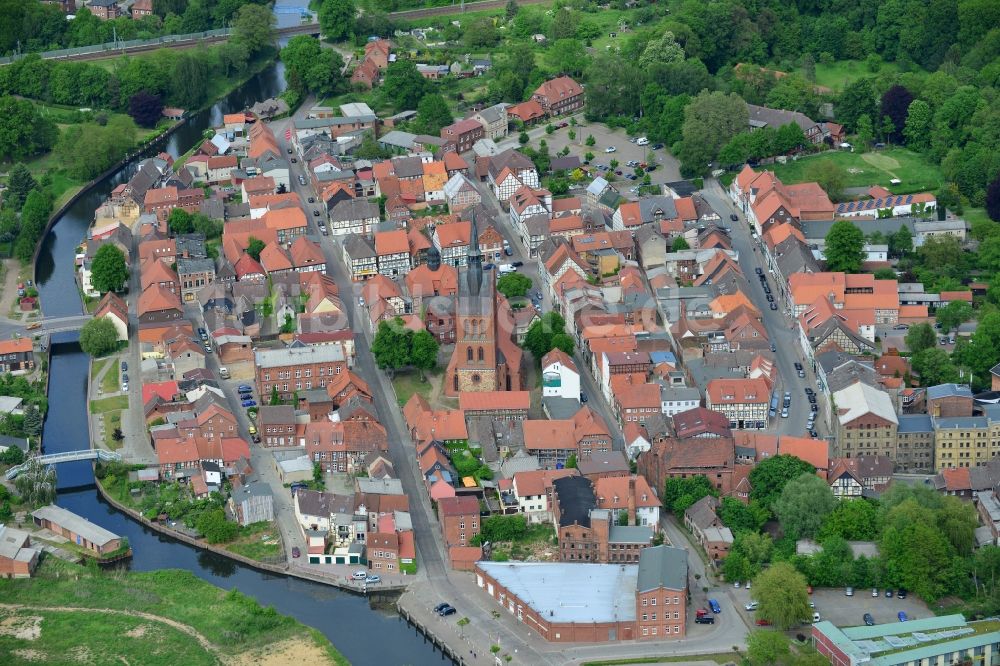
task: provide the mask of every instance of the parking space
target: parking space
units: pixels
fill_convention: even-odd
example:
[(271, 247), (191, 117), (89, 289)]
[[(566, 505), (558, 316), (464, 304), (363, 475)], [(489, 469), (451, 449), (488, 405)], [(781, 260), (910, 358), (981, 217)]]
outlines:
[(898, 622), (898, 612), (905, 612), (909, 620), (931, 617), (933, 614), (921, 600), (912, 594), (908, 594), (906, 599), (899, 599), (894, 594), (893, 598), (885, 598), (885, 589), (878, 589), (879, 597), (872, 597), (872, 589), (856, 589), (853, 597), (846, 596), (844, 588), (816, 590), (812, 596), (817, 610), (825, 620), (831, 621), (838, 626), (855, 626), (864, 624), (863, 615), (870, 612), (875, 623), (880, 624)]
[[(813, 602), (815, 612), (819, 612), (822, 620), (829, 621), (840, 627), (864, 625), (864, 613), (870, 613), (875, 623), (880, 624), (898, 622), (898, 614), (901, 610), (906, 613), (908, 620), (930, 617), (934, 615), (919, 598), (908, 594), (906, 599), (900, 599), (895, 596), (886, 599), (884, 589), (879, 589), (879, 597), (873, 597), (871, 588), (854, 590), (854, 596), (845, 596), (845, 588), (823, 589), (815, 589), (809, 600)], [(746, 611), (745, 606), (752, 598), (752, 592), (741, 588), (732, 590), (738, 603), (737, 611), (746, 617), (748, 623), (752, 625), (756, 619), (756, 612)]]
[[(602, 165), (609, 168), (611, 160), (616, 160), (623, 175), (633, 174), (633, 169), (625, 166), (629, 162), (656, 164), (656, 169), (650, 175), (652, 183), (657, 184), (680, 180), (679, 163), (665, 148), (653, 150), (654, 143), (643, 146), (630, 142), (628, 134), (622, 129), (613, 129), (598, 123), (586, 123), (578, 126), (558, 129), (550, 135), (544, 135), (531, 141), (529, 145), (536, 147), (539, 140), (544, 137), (551, 155), (559, 154), (564, 147), (568, 147), (571, 155), (579, 157), (582, 161), (587, 151), (594, 154), (593, 166)], [(586, 146), (587, 136), (593, 136), (596, 143), (592, 146)], [(619, 180), (631, 186), (636, 184), (619, 177)], [(575, 132), (575, 139), (569, 139), (570, 130)], [(605, 152), (612, 146), (615, 150), (611, 153)]]

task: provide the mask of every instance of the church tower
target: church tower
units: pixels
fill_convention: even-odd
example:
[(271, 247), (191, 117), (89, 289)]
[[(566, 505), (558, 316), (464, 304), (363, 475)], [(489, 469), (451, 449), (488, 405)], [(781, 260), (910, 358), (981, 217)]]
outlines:
[(483, 271), (483, 256), (479, 247), (477, 224), (473, 215), (471, 227), (466, 275), (459, 277), (459, 287), (456, 305), (456, 344), (448, 369), (445, 388), (447, 395), (454, 396), (461, 392), (498, 391), (498, 358), (496, 334), (496, 293), (493, 272)]

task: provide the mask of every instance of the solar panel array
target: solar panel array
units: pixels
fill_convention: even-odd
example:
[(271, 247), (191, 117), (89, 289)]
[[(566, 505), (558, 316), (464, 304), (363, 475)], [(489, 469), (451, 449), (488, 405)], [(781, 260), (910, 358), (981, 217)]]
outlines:
[(908, 205), (912, 203), (913, 195), (894, 195), (889, 197), (848, 202), (839, 204), (837, 208), (838, 213), (867, 211), (875, 209), (888, 208), (903, 205)]

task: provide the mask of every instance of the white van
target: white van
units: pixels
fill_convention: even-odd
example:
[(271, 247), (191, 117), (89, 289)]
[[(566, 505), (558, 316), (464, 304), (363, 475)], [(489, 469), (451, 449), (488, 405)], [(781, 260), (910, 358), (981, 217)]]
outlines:
[(649, 141), (647, 137), (642, 137), (638, 139), (637, 138), (636, 145), (642, 146), (647, 145), (648, 145)]
[(230, 378), (230, 374), (227, 368), (223, 366), (219, 368), (219, 373), (221, 378), (224, 379), (228, 379)]
[(516, 268), (510, 263), (500, 264), (498, 268), (499, 275), (506, 275), (511, 273), (516, 272)]

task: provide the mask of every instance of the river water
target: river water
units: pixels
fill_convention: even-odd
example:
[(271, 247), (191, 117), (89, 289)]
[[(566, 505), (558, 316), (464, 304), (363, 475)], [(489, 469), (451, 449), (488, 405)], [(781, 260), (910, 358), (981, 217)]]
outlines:
[[(222, 589), (234, 588), (321, 631), (353, 664), (435, 664), (450, 661), (396, 614), (393, 605), (378, 609), (368, 599), (307, 581), (264, 573), (219, 556), (199, 550), (148, 529), (106, 504), (96, 491), (90, 462), (62, 463), (58, 468), (58, 504), (120, 535), (127, 536), (134, 551), (131, 568), (141, 572), (174, 567), (188, 570)], [(99, 183), (64, 213), (44, 239), (36, 267), (36, 279), (45, 316), (81, 314), (82, 307), (74, 277), (74, 253), (93, 219), (93, 213), (114, 187), (128, 179), (136, 167), (132, 162)], [(88, 360), (76, 341), (76, 334), (56, 334), (51, 342), (49, 406), (43, 433), (46, 453), (89, 448), (86, 403)], [(222, 114), (239, 111), (285, 89), (283, 65), (277, 62), (212, 107), (197, 114), (152, 153), (164, 150), (177, 157), (201, 139), (204, 129), (221, 124)]]

